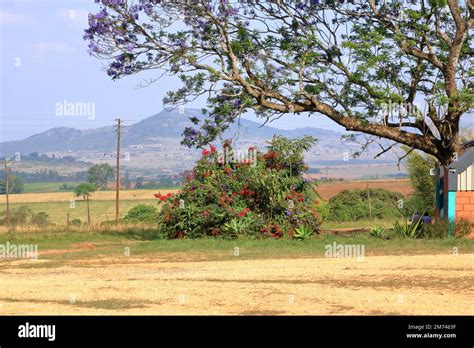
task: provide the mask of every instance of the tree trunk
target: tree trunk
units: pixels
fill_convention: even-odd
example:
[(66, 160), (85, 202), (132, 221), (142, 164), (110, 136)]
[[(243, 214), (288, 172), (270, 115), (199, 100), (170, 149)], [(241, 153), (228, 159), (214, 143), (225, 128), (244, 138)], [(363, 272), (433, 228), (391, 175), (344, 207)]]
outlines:
[(90, 215), (89, 202), (89, 197), (86, 198), (87, 204), (87, 208), (88, 222), (89, 228), (91, 223), (90, 219)]

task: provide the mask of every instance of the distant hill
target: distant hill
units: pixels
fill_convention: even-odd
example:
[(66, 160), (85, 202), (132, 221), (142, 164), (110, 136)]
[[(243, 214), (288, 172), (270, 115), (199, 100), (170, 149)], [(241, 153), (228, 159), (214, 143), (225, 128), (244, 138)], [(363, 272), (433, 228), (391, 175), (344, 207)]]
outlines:
[[(115, 146), (116, 136), (114, 125), (95, 129), (82, 130), (65, 127), (54, 128), (19, 141), (11, 141), (0, 143), (0, 156), (12, 156), (17, 152), (27, 154), (32, 152), (47, 153), (45, 152), (109, 151)], [(122, 146), (141, 146), (156, 143), (158, 139), (166, 138), (176, 140), (177, 144), (181, 141), (183, 129), (191, 124), (189, 117), (193, 116), (202, 118), (200, 110), (186, 109), (184, 113), (174, 110), (170, 111), (164, 110), (157, 114), (132, 125), (123, 128)], [(238, 133), (239, 139), (249, 141), (258, 139), (262, 141), (270, 138), (276, 134), (293, 138), (305, 135), (310, 135), (322, 140), (328, 140), (337, 141), (341, 134), (333, 131), (315, 128), (303, 128), (292, 130), (284, 130), (266, 126), (262, 126), (258, 123), (244, 119), (240, 119), (240, 127), (235, 123), (223, 137), (230, 137)]]

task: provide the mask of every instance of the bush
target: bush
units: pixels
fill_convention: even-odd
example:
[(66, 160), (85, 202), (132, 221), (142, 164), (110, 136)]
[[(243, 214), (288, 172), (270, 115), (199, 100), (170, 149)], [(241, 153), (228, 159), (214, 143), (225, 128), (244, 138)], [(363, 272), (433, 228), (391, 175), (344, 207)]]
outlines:
[(449, 226), (450, 224), (444, 220), (441, 220), (429, 225), (424, 225), (423, 228), (422, 234), (423, 238), (432, 239), (436, 239), (445, 238), (448, 236), (449, 230)]
[(243, 235), (256, 238), (272, 237), (279, 238), (284, 235), (293, 236), (296, 227), (305, 226), (315, 233), (319, 232), (320, 218), (314, 207), (316, 194), (310, 183), (303, 179), (302, 175), (307, 168), (303, 160), (303, 152), (311, 148), (314, 139), (310, 137), (292, 140), (276, 136), (270, 143), (266, 154), (249, 147), (245, 161), (228, 160), (234, 153), (229, 141), (222, 146), (226, 157), (220, 156), (215, 147), (211, 145), (210, 150), (203, 150), (201, 158), (191, 172), (187, 173), (182, 190), (177, 194), (164, 196), (156, 194), (162, 205), (160, 213), (160, 229), (167, 238), (197, 238), (207, 236), (230, 238), (236, 238)]
[[(21, 206), (17, 208), (10, 211), (10, 223), (12, 227), (28, 225), (30, 224), (35, 225), (42, 227), (46, 226), (50, 224), (49, 219), (49, 215), (45, 212), (39, 212), (35, 214), (31, 209), (25, 206)], [(5, 225), (7, 222), (7, 215), (5, 210), (0, 213), (0, 224)]]
[(440, 220), (433, 224), (423, 226), (423, 234), (422, 232), (424, 238), (433, 239), (445, 238), (449, 236), (450, 229), (454, 229), (454, 238), (462, 238), (470, 234), (473, 224), (469, 221), (465, 219), (457, 219), (454, 225), (450, 222), (446, 220)]
[(457, 219), (455, 224), (454, 231), (454, 237), (457, 238), (462, 238), (470, 234), (474, 226), (474, 224), (467, 220), (462, 218), (463, 219)]
[(124, 218), (125, 221), (130, 222), (154, 223), (158, 222), (159, 215), (157, 209), (151, 205), (139, 204), (129, 210), (127, 214)]
[(82, 223), (80, 219), (78, 218), (71, 220), (70, 223), (71, 226), (77, 226), (77, 227), (81, 226)]
[(359, 189), (347, 190), (342, 191), (330, 199), (328, 203), (329, 214), (327, 219), (334, 221), (356, 221), (370, 218), (369, 197), (370, 195), (370, 202), (372, 218), (379, 219), (392, 219), (401, 216), (402, 212), (398, 208), (398, 201), (403, 198), (403, 194), (382, 189), (369, 189), (367, 190)]
[(45, 212), (38, 212), (37, 214), (33, 214), (31, 218), (31, 223), (36, 225), (42, 227), (46, 226), (50, 224), (48, 218), (49, 220), (49, 215)]

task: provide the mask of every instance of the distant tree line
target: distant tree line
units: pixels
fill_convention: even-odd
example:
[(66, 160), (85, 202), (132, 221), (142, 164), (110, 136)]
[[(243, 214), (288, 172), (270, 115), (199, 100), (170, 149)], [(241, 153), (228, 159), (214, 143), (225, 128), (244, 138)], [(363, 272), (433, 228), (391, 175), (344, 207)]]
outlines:
[[(20, 177), (19, 177), (15, 175), (9, 175), (8, 185), (9, 193), (16, 194), (24, 192), (24, 184)], [(0, 180), (0, 194), (5, 194), (6, 192), (6, 187), (5, 180)]]
[[(57, 171), (53, 170), (42, 169), (32, 173), (16, 171), (8, 170), (9, 177), (13, 176), (13, 175), (19, 178), (26, 183), (51, 182), (69, 182), (82, 181), (86, 179), (87, 175), (87, 171), (80, 171), (65, 175), (60, 175)], [(4, 178), (4, 172), (2, 169), (0, 172), (0, 178)]]
[(79, 161), (74, 157), (72, 156), (66, 156), (58, 157), (60, 156), (51, 155), (51, 157), (46, 154), (41, 154), (37, 152), (33, 152), (27, 155), (21, 155), (20, 160), (25, 161), (33, 161), (49, 163), (80, 163), (87, 164), (87, 162)]

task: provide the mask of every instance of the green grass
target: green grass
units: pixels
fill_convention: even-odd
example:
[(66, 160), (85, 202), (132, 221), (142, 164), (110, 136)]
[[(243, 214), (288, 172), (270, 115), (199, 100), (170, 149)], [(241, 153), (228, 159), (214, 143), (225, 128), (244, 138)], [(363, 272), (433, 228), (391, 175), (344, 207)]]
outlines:
[(386, 228), (393, 227), (396, 220), (388, 219), (382, 219), (384, 220), (377, 219), (372, 220), (347, 221), (338, 222), (332, 221), (324, 221), (321, 227), (324, 230), (338, 229), (347, 228), (352, 228), (356, 229), (361, 228), (371, 229), (374, 227), (381, 226)]
[[(60, 187), (65, 183), (52, 182), (50, 183), (25, 183), (25, 193), (36, 193), (57, 192), (67, 192), (72, 190), (60, 190)], [(68, 182), (65, 184), (72, 185), (76, 185), (80, 183), (76, 182)]]
[[(50, 250), (77, 250), (77, 252), (50, 254), (40, 257), (50, 262), (25, 264), (25, 267), (57, 267), (76, 260), (83, 259), (89, 260), (106, 256), (120, 258), (124, 258), (124, 251), (129, 248), (131, 257), (144, 257), (161, 259), (165, 257), (170, 261), (181, 261), (192, 260), (196, 261), (209, 260), (251, 259), (278, 258), (324, 257), (325, 246), (334, 242), (341, 244), (360, 244), (365, 246), (365, 256), (378, 255), (453, 254), (453, 247), (457, 247), (460, 253), (474, 253), (474, 240), (448, 238), (435, 240), (423, 240), (403, 239), (385, 240), (373, 238), (367, 235), (338, 236), (328, 235), (321, 235), (305, 241), (298, 241), (283, 238), (279, 240), (269, 239), (256, 240), (248, 239), (227, 240), (210, 238), (191, 240), (187, 239), (177, 240), (137, 240), (137, 233), (111, 232), (104, 233), (80, 232), (46, 232), (12, 234), (0, 234), (0, 244), (7, 242), (18, 244), (37, 244), (40, 252)], [(95, 249), (82, 249), (77, 245), (82, 243), (95, 244)]]
[[(42, 211), (47, 213), (49, 216), (49, 221), (56, 224), (64, 226), (67, 224), (67, 216), (68, 212), (70, 221), (74, 219), (80, 219), (83, 223), (87, 221), (87, 206), (85, 201), (81, 200), (75, 200), (75, 208), (70, 208), (69, 202), (51, 202), (29, 203), (20, 203), (10, 204), (11, 209), (15, 209), (21, 206), (25, 206), (29, 208), (35, 213)], [(115, 200), (92, 200), (90, 202), (91, 224), (99, 224), (104, 221), (115, 219)], [(155, 206), (158, 208), (156, 199), (138, 200), (120, 200), (120, 206), (121, 216), (124, 217), (130, 209), (139, 204), (147, 204)], [(6, 203), (0, 203), (0, 211), (6, 210)]]

